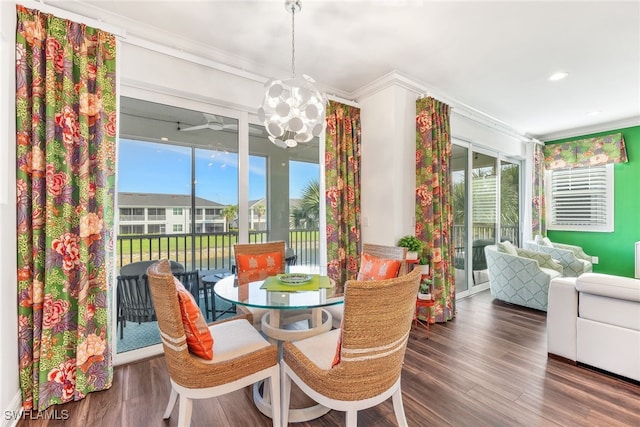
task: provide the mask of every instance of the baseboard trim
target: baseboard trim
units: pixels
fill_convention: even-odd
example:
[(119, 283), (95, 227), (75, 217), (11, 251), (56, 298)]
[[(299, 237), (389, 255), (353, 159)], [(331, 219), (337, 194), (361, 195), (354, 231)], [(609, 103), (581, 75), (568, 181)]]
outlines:
[(2, 427), (15, 427), (21, 418), (22, 414), (22, 402), (20, 390), (18, 390), (11, 401), (9, 407), (5, 409), (2, 415)]
[(577, 362), (573, 360), (557, 355), (550, 353), (548, 353), (548, 358), (549, 358), (560, 361), (561, 362), (569, 364), (576, 366), (577, 364)]

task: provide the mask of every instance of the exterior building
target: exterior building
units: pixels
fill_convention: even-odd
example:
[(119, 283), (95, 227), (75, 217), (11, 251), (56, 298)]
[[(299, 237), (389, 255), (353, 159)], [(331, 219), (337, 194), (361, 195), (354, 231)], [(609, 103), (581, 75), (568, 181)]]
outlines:
[[(121, 192), (118, 195), (118, 229), (120, 235), (163, 234), (176, 234), (191, 233), (192, 229), (191, 223), (195, 223), (195, 233), (211, 233), (228, 231), (225, 226), (224, 209), (228, 206), (196, 196), (195, 218), (192, 222), (192, 215), (191, 196), (186, 195)], [(266, 198), (249, 201), (249, 229), (256, 231), (267, 231)], [(300, 199), (290, 199), (290, 209), (300, 206)], [(237, 228), (237, 217), (230, 221), (231, 228)]]
[(118, 196), (118, 206), (119, 234), (174, 234), (191, 233), (193, 224), (195, 224), (195, 233), (209, 233), (225, 231), (225, 219), (222, 215), (225, 205), (199, 197), (195, 197), (195, 217), (192, 222), (192, 197), (187, 195), (138, 193), (120, 192)]

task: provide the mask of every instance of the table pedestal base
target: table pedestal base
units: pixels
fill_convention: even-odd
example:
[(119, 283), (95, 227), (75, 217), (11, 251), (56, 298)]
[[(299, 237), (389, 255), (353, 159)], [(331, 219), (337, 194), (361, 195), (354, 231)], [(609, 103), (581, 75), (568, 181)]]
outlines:
[[(304, 422), (319, 418), (329, 412), (331, 409), (317, 403), (316, 405), (309, 408), (289, 409), (289, 422), (293, 423), (300, 422)], [(266, 385), (265, 382), (270, 380), (266, 380), (253, 384), (253, 397), (254, 403), (257, 409), (266, 416), (272, 418), (272, 413), (271, 402), (268, 390), (269, 389)]]
[[(299, 314), (289, 313), (286, 317), (286, 323), (289, 324), (305, 320), (310, 322), (311, 327), (307, 329), (285, 329), (282, 321), (281, 310), (271, 310), (263, 315), (261, 320), (262, 332), (273, 342), (277, 342), (281, 353), (281, 345), (283, 341), (295, 341), (311, 337), (332, 330), (332, 314), (324, 309), (316, 308), (309, 311), (303, 311)], [(318, 404), (307, 408), (289, 409), (289, 422), (304, 422), (318, 418), (329, 412), (330, 408)], [(254, 403), (260, 412), (267, 416), (272, 418), (271, 400), (269, 394), (269, 387), (265, 387), (263, 382), (254, 383), (253, 392)]]

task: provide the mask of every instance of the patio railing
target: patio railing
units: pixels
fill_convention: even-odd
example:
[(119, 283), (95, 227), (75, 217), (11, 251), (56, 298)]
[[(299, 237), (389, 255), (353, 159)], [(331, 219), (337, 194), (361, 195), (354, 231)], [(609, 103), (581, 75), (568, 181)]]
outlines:
[[(117, 239), (117, 269), (124, 265), (139, 261), (167, 258), (182, 264), (189, 270), (231, 269), (233, 250), (233, 245), (238, 241), (238, 232), (225, 232), (200, 233), (192, 234), (166, 234), (120, 235)], [(317, 265), (319, 261), (319, 230), (309, 230), (295, 229), (289, 231), (289, 246), (297, 253), (297, 265)], [(267, 231), (251, 231), (249, 235), (249, 243), (267, 242)]]

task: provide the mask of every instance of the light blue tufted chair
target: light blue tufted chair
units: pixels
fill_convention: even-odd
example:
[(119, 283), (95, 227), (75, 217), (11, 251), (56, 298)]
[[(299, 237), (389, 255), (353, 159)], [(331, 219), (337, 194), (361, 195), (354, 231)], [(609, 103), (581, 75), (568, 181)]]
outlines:
[(507, 302), (539, 310), (546, 311), (547, 307), (548, 290), (551, 279), (562, 276), (563, 269), (561, 265), (553, 261), (550, 255), (518, 248), (514, 248), (518, 255), (503, 252), (499, 248), (503, 246), (500, 242), (498, 245), (490, 245), (485, 247), (491, 294), (495, 298)]

